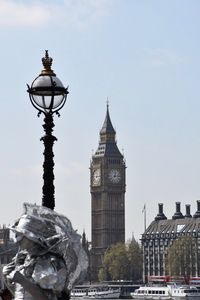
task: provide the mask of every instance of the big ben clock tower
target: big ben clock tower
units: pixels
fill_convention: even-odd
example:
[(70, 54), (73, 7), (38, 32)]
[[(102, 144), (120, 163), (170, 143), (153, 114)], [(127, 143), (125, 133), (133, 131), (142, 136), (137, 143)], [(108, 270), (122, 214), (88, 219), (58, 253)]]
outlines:
[(91, 261), (92, 278), (97, 280), (98, 272), (101, 266), (104, 253), (110, 246), (119, 242), (125, 243), (125, 169), (126, 169), (124, 157), (120, 152), (117, 146), (116, 139), (116, 133), (111, 122), (109, 112), (109, 108), (107, 104), (106, 116), (100, 134), (100, 139), (98, 149), (92, 157), (90, 168), (90, 181), (92, 221), (92, 238)]

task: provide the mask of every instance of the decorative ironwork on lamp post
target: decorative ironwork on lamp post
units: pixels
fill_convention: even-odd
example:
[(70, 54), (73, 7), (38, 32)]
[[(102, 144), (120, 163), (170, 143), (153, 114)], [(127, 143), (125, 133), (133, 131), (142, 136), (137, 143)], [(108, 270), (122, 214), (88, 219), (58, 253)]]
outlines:
[(39, 76), (35, 78), (31, 85), (31, 88), (28, 84), (28, 90), (29, 96), (32, 104), (38, 111), (38, 117), (41, 113), (45, 114), (43, 127), (46, 134), (41, 138), (44, 144), (44, 149), (43, 178), (44, 182), (43, 187), (42, 205), (52, 209), (54, 209), (55, 205), (55, 199), (54, 195), (55, 191), (54, 184), (54, 172), (53, 147), (54, 141), (57, 141), (56, 137), (52, 135), (54, 125), (53, 120), (53, 114), (55, 113), (60, 117), (59, 111), (64, 105), (66, 101), (69, 87), (65, 88), (60, 80), (51, 68), (52, 63), (53, 59), (49, 55), (47, 49), (45, 52), (45, 57), (42, 58), (42, 61), (44, 68)]

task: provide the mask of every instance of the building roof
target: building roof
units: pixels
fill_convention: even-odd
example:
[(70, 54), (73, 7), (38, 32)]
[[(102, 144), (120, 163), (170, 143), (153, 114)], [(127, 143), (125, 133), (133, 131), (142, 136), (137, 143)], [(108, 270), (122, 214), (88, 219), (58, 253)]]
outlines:
[(187, 235), (189, 234), (194, 236), (194, 237), (198, 235), (198, 232), (200, 235), (200, 215), (199, 210), (200, 206), (200, 202), (198, 199), (197, 202), (197, 209), (196, 213), (192, 217), (190, 213), (190, 210), (188, 209), (189, 205), (186, 205), (186, 214), (185, 216), (181, 213), (180, 208), (180, 202), (176, 202), (176, 211), (172, 217), (171, 219), (167, 219), (163, 213), (162, 208), (160, 205), (158, 214), (145, 231), (143, 235), (142, 234), (142, 239), (151, 238), (171, 238), (175, 238), (180, 235)]

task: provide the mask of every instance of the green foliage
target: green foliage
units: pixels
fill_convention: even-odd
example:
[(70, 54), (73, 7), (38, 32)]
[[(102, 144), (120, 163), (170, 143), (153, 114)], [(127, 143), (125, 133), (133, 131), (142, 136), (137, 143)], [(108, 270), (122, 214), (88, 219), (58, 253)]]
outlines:
[(120, 243), (114, 245), (109, 248), (106, 252), (103, 259), (103, 265), (99, 272), (99, 281), (108, 280), (132, 280), (136, 281), (142, 277), (142, 253), (140, 245), (136, 242), (134, 238), (126, 244)]
[(104, 281), (106, 278), (105, 270), (106, 269), (102, 268), (99, 270), (98, 279), (99, 277), (99, 281)]
[(135, 282), (140, 279), (142, 278), (142, 266), (143, 260), (141, 247), (137, 241), (133, 238), (132, 239), (127, 245), (127, 249), (128, 247), (127, 253), (130, 265), (129, 270), (129, 278)]
[(166, 273), (172, 276), (184, 276), (191, 275), (195, 257), (195, 245), (192, 237), (190, 236), (182, 236), (175, 240), (174, 240), (173, 244), (169, 247), (166, 259)]
[(118, 280), (127, 279), (126, 277), (126, 273), (128, 265), (128, 259), (125, 245), (120, 243), (111, 247), (107, 252), (104, 258), (104, 262), (107, 267), (108, 268), (106, 268), (112, 279), (113, 280)]

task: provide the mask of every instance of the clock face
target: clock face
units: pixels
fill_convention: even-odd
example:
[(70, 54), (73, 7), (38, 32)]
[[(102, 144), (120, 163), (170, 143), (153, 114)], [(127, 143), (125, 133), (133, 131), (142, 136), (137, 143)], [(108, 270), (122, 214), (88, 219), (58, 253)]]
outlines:
[(100, 185), (101, 181), (101, 171), (98, 167), (98, 169), (96, 169), (93, 171), (92, 182), (93, 185)]
[(109, 180), (113, 183), (119, 183), (121, 179), (121, 175), (119, 170), (115, 169), (112, 169), (109, 173), (108, 178), (109, 176)]

